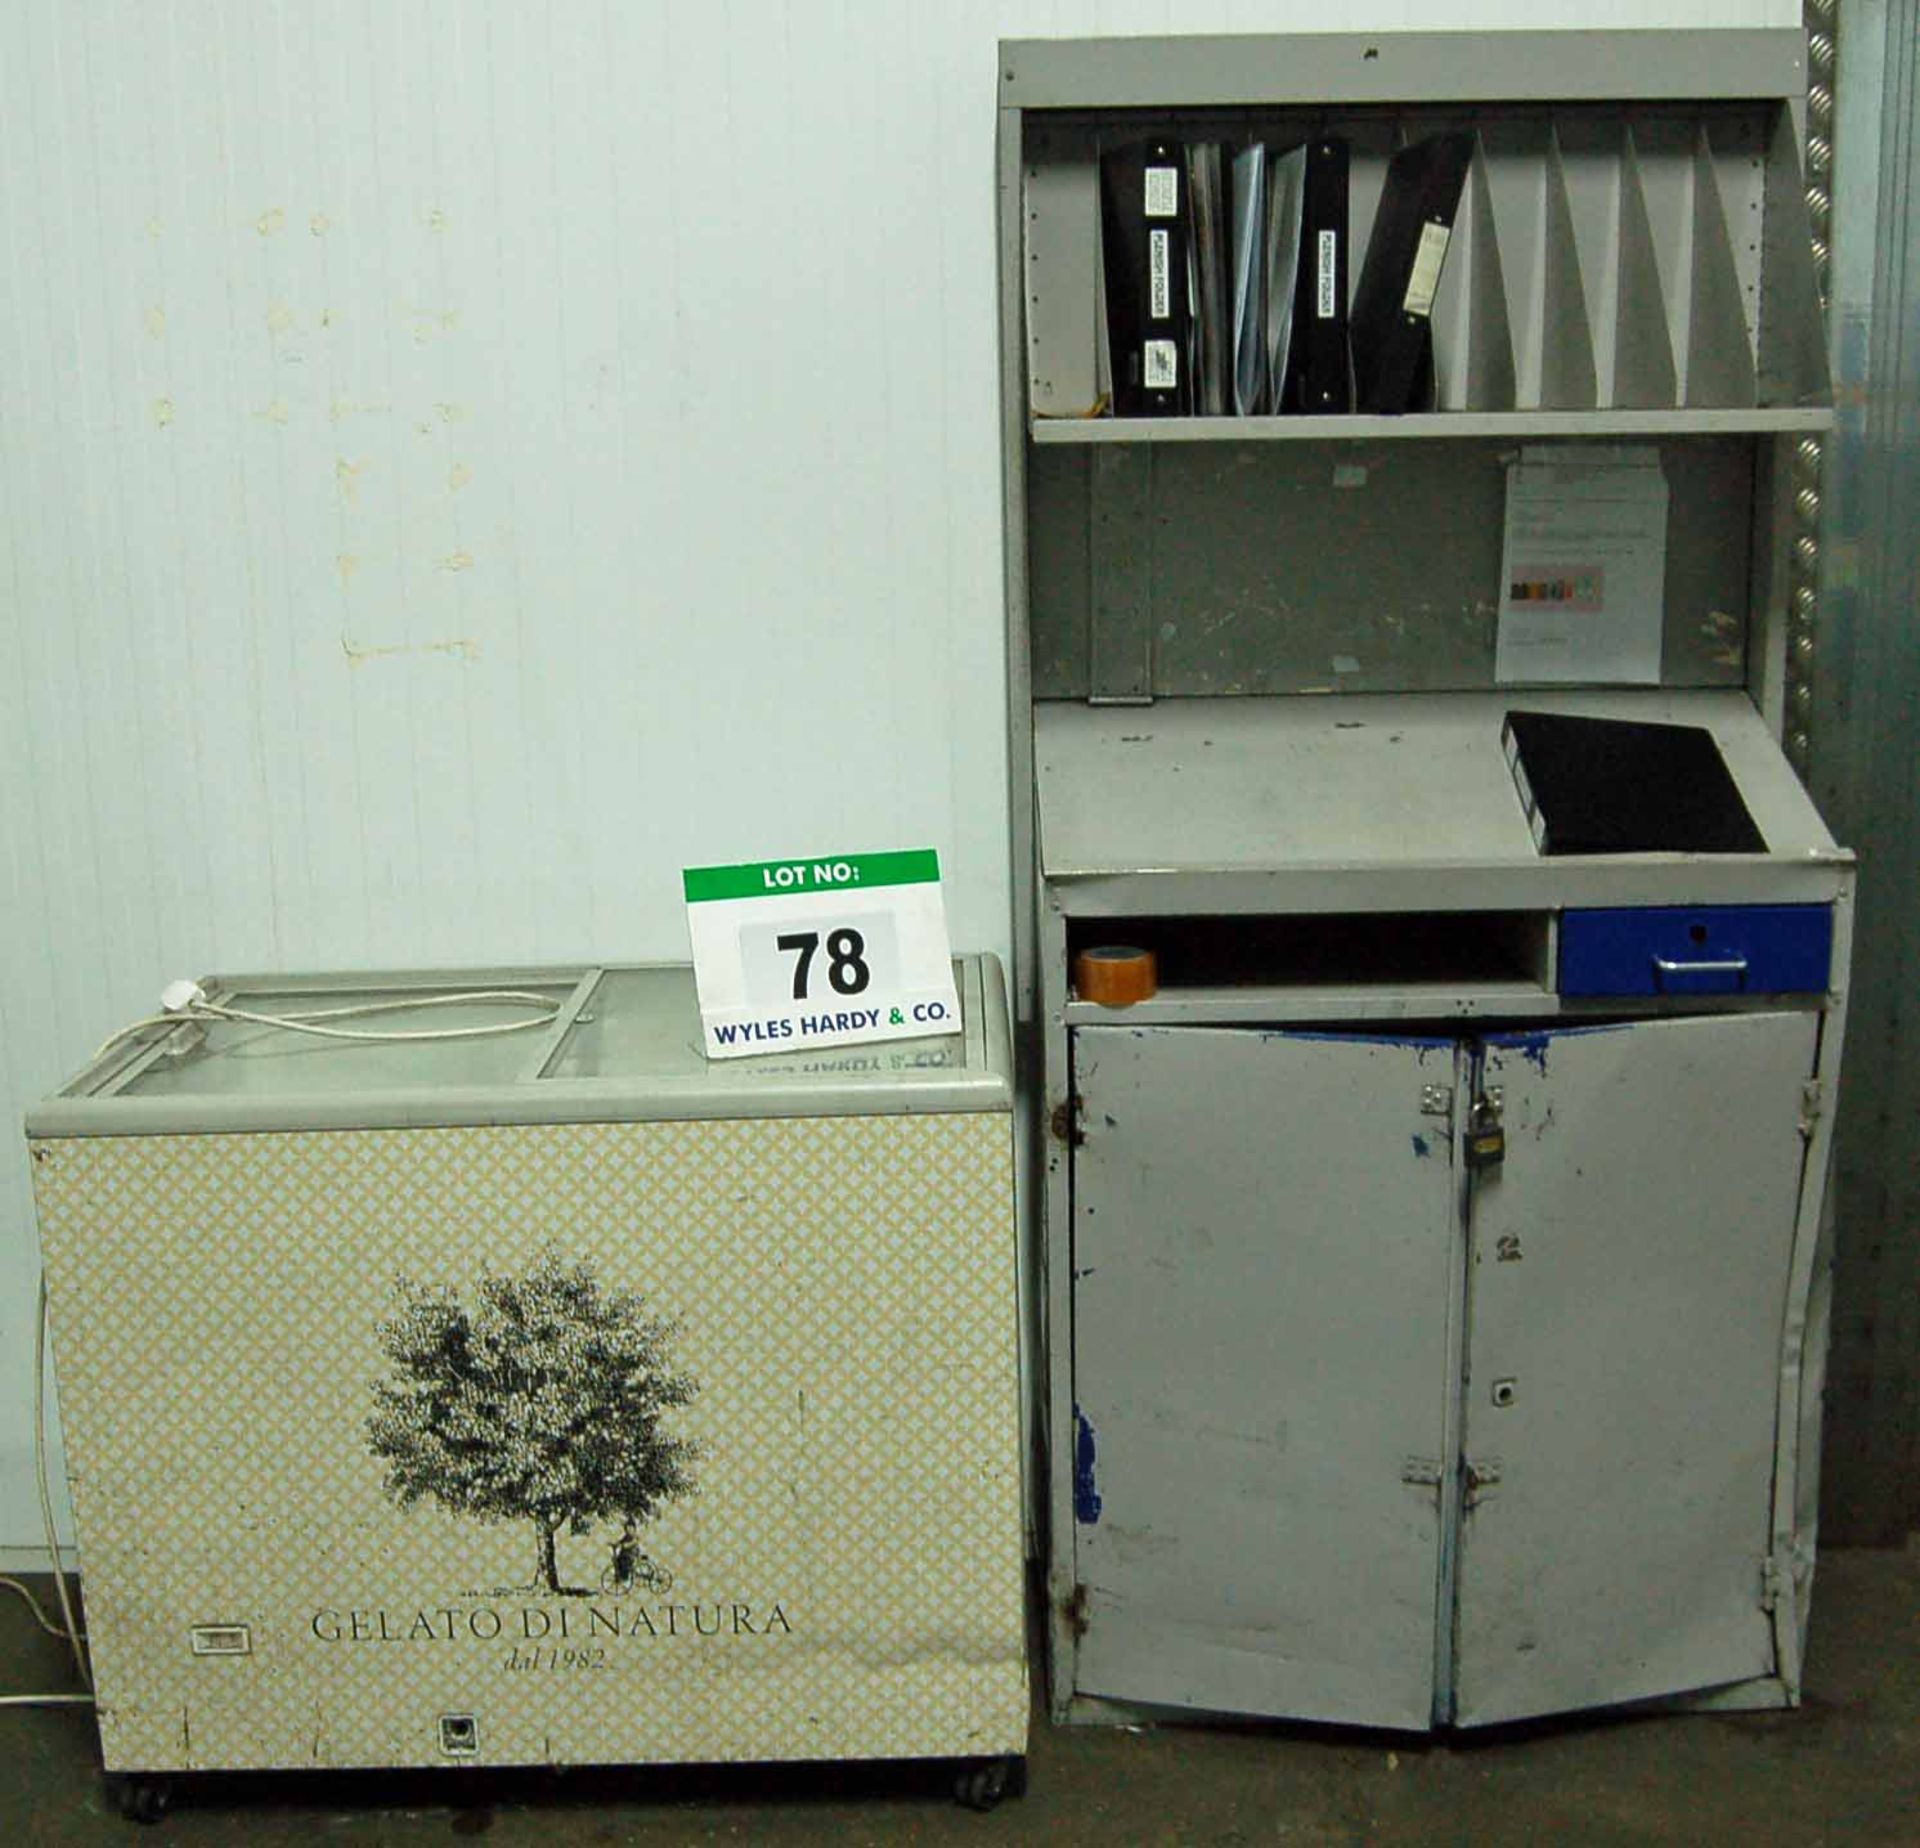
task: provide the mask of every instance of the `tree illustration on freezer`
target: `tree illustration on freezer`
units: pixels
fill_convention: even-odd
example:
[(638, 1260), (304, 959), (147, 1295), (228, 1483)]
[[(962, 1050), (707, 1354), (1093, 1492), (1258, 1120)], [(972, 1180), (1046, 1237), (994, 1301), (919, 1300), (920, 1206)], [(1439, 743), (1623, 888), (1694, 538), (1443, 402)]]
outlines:
[(646, 1315), (641, 1298), (626, 1290), (603, 1288), (589, 1264), (567, 1264), (548, 1246), (521, 1276), (481, 1272), (470, 1307), (457, 1288), (424, 1286), (402, 1276), (394, 1283), (395, 1312), (377, 1328), (391, 1372), (374, 1386), (375, 1410), (367, 1423), (371, 1450), (387, 1462), (386, 1492), (404, 1507), (427, 1498), (479, 1521), (529, 1520), (537, 1535), (537, 1589), (561, 1593), (555, 1541), (563, 1529), (579, 1536), (604, 1519), (636, 1527), (668, 1502), (694, 1494), (695, 1445), (665, 1429), (666, 1415), (692, 1402), (698, 1383), (673, 1369), (669, 1349), (674, 1323)]

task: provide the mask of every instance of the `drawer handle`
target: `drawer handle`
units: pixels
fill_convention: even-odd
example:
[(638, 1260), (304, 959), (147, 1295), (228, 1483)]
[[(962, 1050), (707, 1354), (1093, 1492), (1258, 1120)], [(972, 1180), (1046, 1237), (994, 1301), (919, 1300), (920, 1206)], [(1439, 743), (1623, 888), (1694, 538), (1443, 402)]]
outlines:
[(1745, 957), (1697, 960), (1676, 960), (1657, 956), (1652, 959), (1658, 988), (1665, 992), (1737, 992), (1744, 989), (1749, 964)]

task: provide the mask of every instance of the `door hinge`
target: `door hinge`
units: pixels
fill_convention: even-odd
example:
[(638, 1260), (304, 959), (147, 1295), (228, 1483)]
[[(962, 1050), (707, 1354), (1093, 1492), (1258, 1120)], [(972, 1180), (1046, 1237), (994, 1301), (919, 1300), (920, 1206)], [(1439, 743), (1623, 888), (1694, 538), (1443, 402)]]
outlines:
[(1497, 1486), (1501, 1480), (1502, 1468), (1499, 1459), (1486, 1459), (1479, 1461), (1468, 1461), (1464, 1468), (1464, 1508), (1470, 1511), (1477, 1506), (1483, 1491)]
[(1400, 1478), (1403, 1483), (1414, 1486), (1431, 1487), (1437, 1492), (1443, 1482), (1443, 1471), (1437, 1459), (1418, 1457), (1409, 1457), (1404, 1462)]
[(1792, 1574), (1791, 1561), (1778, 1554), (1767, 1556), (1761, 1563), (1760, 1609), (1769, 1613), (1775, 1611), (1783, 1597), (1790, 1597), (1792, 1593)]
[(1054, 1139), (1074, 1148), (1082, 1146), (1085, 1140), (1081, 1101), (1076, 1098), (1055, 1103), (1049, 1117), (1049, 1130)]
[(1060, 1610), (1067, 1627), (1076, 1640), (1085, 1636), (1088, 1626), (1090, 1600), (1088, 1587), (1083, 1583), (1076, 1583), (1070, 1596), (1061, 1603)]
[(1800, 1133), (1803, 1137), (1810, 1138), (1823, 1111), (1824, 1103), (1822, 1081), (1810, 1080), (1803, 1085), (1801, 1114), (1798, 1127)]

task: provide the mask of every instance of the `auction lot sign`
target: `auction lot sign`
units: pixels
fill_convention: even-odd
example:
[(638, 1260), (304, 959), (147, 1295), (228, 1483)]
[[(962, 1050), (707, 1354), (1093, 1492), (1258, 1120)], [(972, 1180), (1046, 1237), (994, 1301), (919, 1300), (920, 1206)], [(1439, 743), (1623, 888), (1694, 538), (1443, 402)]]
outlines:
[(707, 1056), (724, 1058), (957, 1033), (961, 1027), (936, 851), (922, 850), (803, 857), (684, 870), (683, 881)]

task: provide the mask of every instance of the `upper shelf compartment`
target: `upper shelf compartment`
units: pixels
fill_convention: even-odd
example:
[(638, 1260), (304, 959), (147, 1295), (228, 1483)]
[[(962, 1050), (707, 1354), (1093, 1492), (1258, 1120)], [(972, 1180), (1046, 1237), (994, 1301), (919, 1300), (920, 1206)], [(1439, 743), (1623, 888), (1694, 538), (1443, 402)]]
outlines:
[[(1018, 109), (1029, 424), (1036, 442), (1328, 440), (1457, 435), (1648, 434), (1816, 429), (1831, 421), (1830, 391), (1799, 157), (1804, 48), (1794, 32), (1471, 35), (1106, 41), (1095, 49), (1040, 43), (1006, 46), (1004, 100)], [(1331, 134), (1350, 144), (1348, 291), (1358, 278), (1394, 151), (1441, 131), (1468, 135), (1472, 153), (1431, 312), (1436, 387), (1433, 411), (1404, 417), (1211, 416), (1115, 419), (1109, 416), (1099, 189), (1101, 149), (1150, 135), (1222, 146), (1222, 168), (1249, 142), (1280, 149)]]

